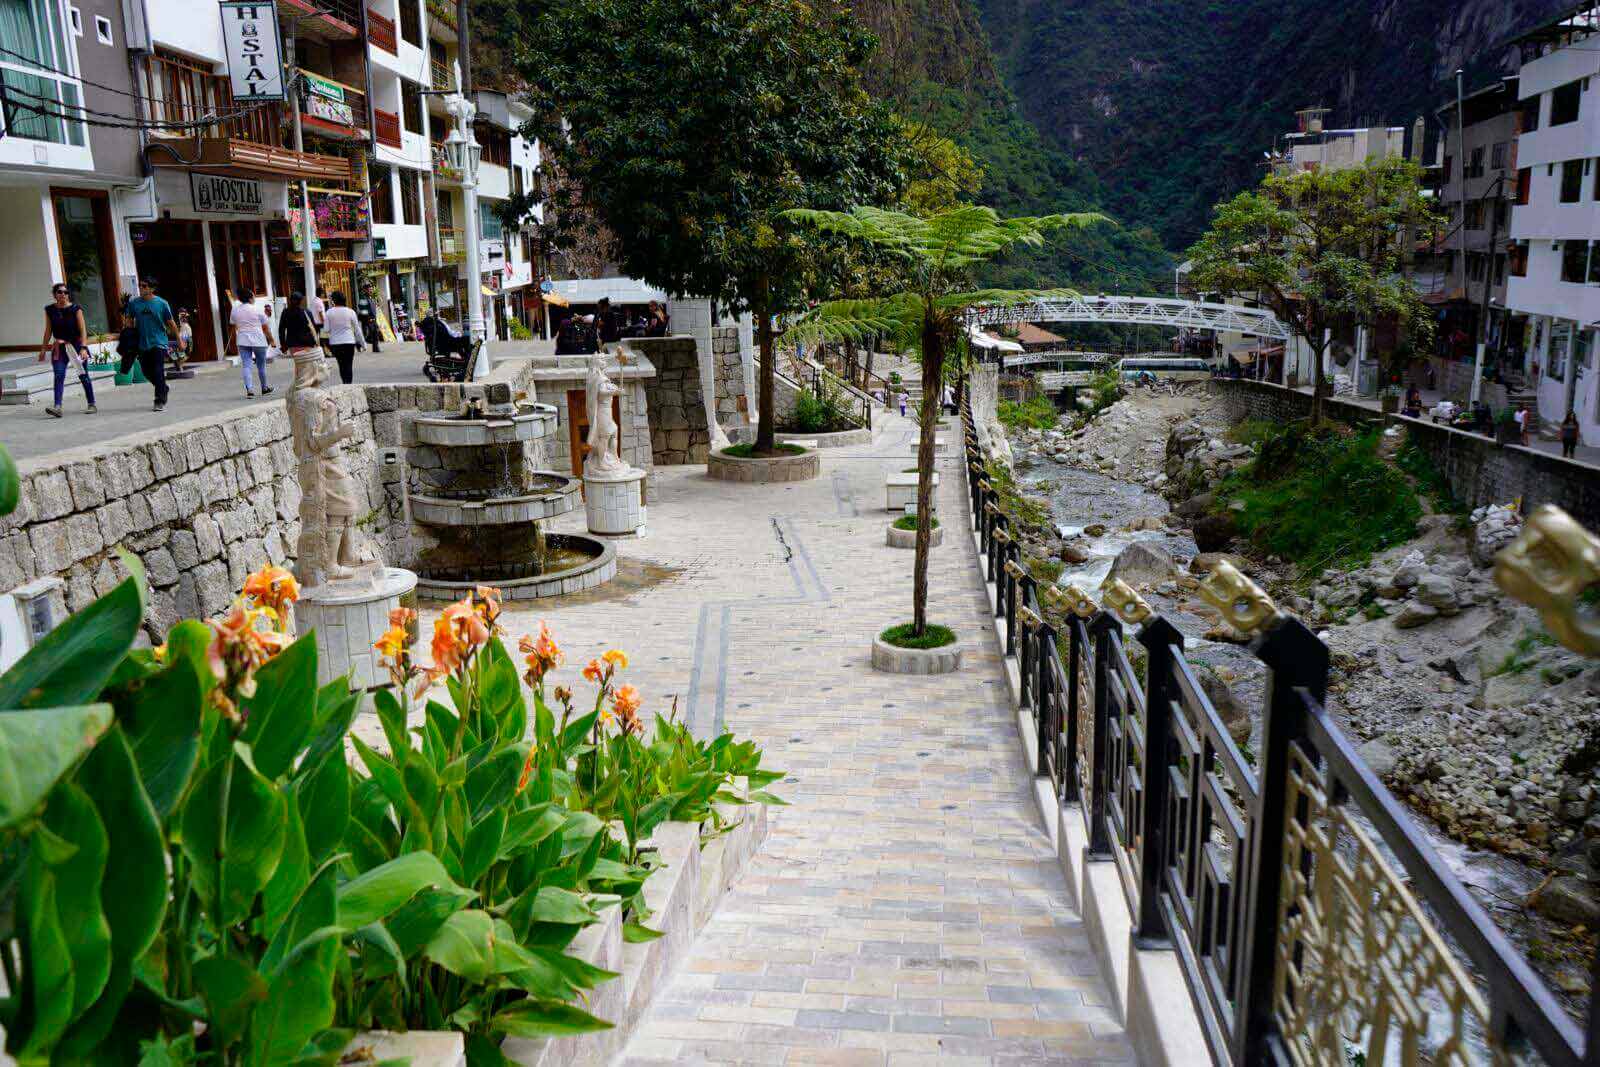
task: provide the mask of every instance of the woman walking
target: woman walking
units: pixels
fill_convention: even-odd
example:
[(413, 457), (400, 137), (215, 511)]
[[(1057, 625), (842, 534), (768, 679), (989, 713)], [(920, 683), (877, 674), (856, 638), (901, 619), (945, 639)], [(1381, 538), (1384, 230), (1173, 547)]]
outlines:
[(241, 375), (247, 398), (253, 396), (250, 373), (254, 364), (261, 394), (265, 397), (273, 392), (267, 381), (266, 360), (268, 347), (273, 344), (269, 313), (253, 303), (253, 292), (247, 288), (241, 288), (230, 315), (230, 333), (240, 361)]
[(64, 284), (58, 284), (52, 288), (53, 302), (45, 306), (45, 328), (39, 360), (44, 361), (48, 352), (51, 358), (53, 375), (53, 404), (45, 409), (48, 415), (61, 419), (66, 375), (69, 364), (76, 365), (85, 396), (87, 413), (94, 414), (97, 410), (92, 383), (87, 367), (85, 342), (87, 331), (83, 309), (70, 299), (70, 289)]
[(337, 362), (343, 384), (353, 384), (353, 357), (356, 350), (365, 348), (360, 321), (355, 311), (347, 306), (344, 293), (336, 291), (330, 297), (332, 306), (325, 313), (324, 320), (327, 331), (329, 348)]
[(293, 358), (297, 352), (307, 349), (320, 349), (317, 326), (303, 293), (297, 291), (291, 293), (278, 322), (278, 335), (284, 354)]
[(1563, 458), (1573, 458), (1579, 441), (1579, 424), (1573, 412), (1569, 410), (1560, 426), (1560, 440)]

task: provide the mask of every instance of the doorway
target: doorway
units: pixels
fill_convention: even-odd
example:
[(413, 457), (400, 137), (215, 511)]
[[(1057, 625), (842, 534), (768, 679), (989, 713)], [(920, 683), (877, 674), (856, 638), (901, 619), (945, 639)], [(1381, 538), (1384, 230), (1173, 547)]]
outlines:
[[(589, 426), (586, 408), (586, 389), (568, 389), (567, 394), (567, 422), (569, 429), (569, 452), (571, 459), (573, 475), (581, 478), (585, 458), (588, 450), (587, 433)], [(618, 428), (617, 445), (618, 457), (621, 458), (621, 432), (620, 395), (614, 395), (612, 399), (613, 417)]]
[(176, 316), (179, 311), (189, 310), (194, 348), (189, 361), (212, 361), (218, 358), (215, 337), (216, 309), (212, 307), (206, 268), (202, 222), (169, 220), (134, 224), (131, 229), (137, 271), (140, 277), (153, 277), (157, 284), (156, 292), (170, 304)]

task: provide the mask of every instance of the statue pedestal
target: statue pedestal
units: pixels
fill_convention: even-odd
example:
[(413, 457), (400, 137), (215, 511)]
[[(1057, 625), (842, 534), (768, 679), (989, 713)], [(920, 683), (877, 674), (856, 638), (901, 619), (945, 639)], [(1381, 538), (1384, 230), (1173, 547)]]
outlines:
[(389, 627), (389, 612), (401, 606), (401, 597), (414, 591), (418, 575), (408, 570), (386, 566), (379, 571), (375, 582), (356, 580), (329, 583), (303, 590), (294, 608), (297, 632), (316, 632), (319, 686), (349, 672), (353, 689), (365, 689), (388, 681), (373, 645)]
[(646, 511), (642, 501), (642, 486), (647, 474), (645, 470), (630, 468), (613, 474), (591, 475), (586, 473), (583, 478), (588, 531), (592, 534), (607, 537), (623, 537), (637, 535), (645, 525)]

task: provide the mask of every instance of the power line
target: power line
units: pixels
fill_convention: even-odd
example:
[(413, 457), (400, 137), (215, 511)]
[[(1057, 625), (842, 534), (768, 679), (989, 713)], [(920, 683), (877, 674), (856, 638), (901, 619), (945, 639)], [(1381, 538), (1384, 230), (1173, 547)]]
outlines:
[[(140, 121), (131, 116), (96, 111), (76, 104), (64, 104), (57, 100), (7, 85), (2, 91), (11, 110), (28, 112), (97, 127), (144, 130), (173, 130), (202, 129), (233, 121), (265, 109), (273, 102), (265, 102), (232, 112), (220, 113), (204, 119), (176, 122)], [(29, 98), (37, 103), (10, 100), (12, 93)], [(54, 108), (69, 108), (81, 114), (71, 114)], [(116, 122), (102, 121), (106, 118), (124, 120)], [(85, 118), (86, 114), (99, 116), (99, 119)]]
[(83, 78), (47, 65), (36, 59), (0, 45), (0, 54), (30, 64), (39, 70), (79, 82), (83, 85), (92, 87), (116, 94), (136, 99), (140, 99), (140, 94)]

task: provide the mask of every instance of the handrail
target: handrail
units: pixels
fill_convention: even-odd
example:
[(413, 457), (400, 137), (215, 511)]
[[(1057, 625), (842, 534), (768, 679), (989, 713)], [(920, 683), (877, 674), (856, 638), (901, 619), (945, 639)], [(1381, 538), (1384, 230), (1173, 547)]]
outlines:
[(1357, 1051), (1372, 1065), (1403, 1048), (1406, 1063), (1427, 1057), (1439, 1033), (1462, 1040), (1440, 1057), (1456, 1063), (1494, 1062), (1530, 1051), (1554, 1067), (1598, 1067), (1600, 1022), (1592, 1019), (1587, 1037), (1424, 836), (1405, 807), (1379, 781), (1323, 706), (1331, 661), (1327, 647), (1298, 618), (1272, 614), (1250, 646), (1269, 671), (1260, 749), (1252, 763), (1234, 742), (1184, 654), (1181, 634), (1158, 613), (1141, 620), (1133, 634), (1147, 652), (1142, 684), (1125, 656), (1123, 621), (1083, 600), (1064, 618), (1050, 609), (1074, 598), (1043, 590), (1028, 570), (1001, 495), (991, 483), (964, 387), (961, 408), (971, 522), (1006, 656), (1019, 667), (1019, 709), (1030, 712), (1037, 732), (1037, 768), (1063, 806), (1077, 808), (1087, 833), (1086, 861), (1117, 864), (1139, 948), (1174, 952), (1213, 1061), (1225, 1065), (1347, 1063)]

